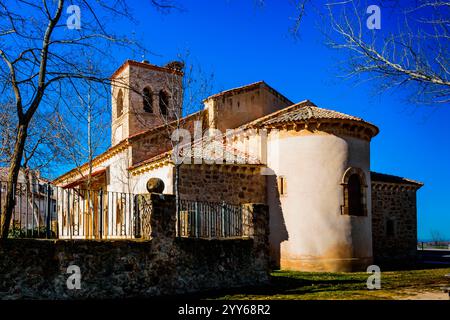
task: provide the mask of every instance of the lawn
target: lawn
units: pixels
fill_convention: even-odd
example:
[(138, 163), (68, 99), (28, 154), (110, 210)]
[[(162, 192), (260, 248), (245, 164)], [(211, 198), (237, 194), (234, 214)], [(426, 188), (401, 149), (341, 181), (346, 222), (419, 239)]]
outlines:
[(322, 273), (279, 271), (272, 272), (271, 283), (267, 286), (255, 288), (239, 289), (224, 293), (220, 293), (207, 297), (215, 299), (285, 299), (318, 300), (340, 299), (344, 300), (351, 299), (399, 299), (419, 293), (428, 292), (441, 292), (440, 287), (450, 284), (450, 280), (444, 276), (450, 273), (450, 268), (392, 271), (381, 272), (381, 290), (368, 290), (366, 284), (369, 274), (364, 272), (352, 273)]

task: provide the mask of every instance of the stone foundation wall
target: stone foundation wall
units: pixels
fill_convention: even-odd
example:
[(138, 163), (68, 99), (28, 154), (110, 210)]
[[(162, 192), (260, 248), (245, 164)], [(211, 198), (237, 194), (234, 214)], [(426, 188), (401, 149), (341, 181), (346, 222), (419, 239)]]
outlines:
[[(232, 204), (255, 203), (266, 203), (266, 176), (260, 174), (260, 167), (248, 167), (241, 165), (207, 165), (182, 165), (180, 168), (180, 183), (179, 187), (180, 193), (182, 199), (199, 201), (220, 202), (224, 201)], [(203, 190), (208, 190), (208, 192), (203, 192)]]
[[(105, 241), (79, 240), (11, 240), (0, 242), (0, 299), (101, 299), (141, 297), (180, 294), (206, 290), (255, 285), (267, 282), (269, 277), (268, 254), (268, 211), (265, 205), (245, 205), (252, 216), (247, 226), (250, 230), (248, 239), (221, 240), (211, 240), (175, 238), (175, 227), (174, 196), (144, 195), (145, 201), (141, 201), (142, 206), (151, 201), (151, 240), (133, 241), (127, 240)], [(76, 265), (80, 268), (81, 280), (81, 289), (68, 289), (66, 282), (70, 275), (66, 269), (71, 265)]]
[(405, 259), (411, 261), (415, 258), (417, 245), (417, 229), (416, 188), (410, 188), (398, 185), (378, 183), (372, 183), (372, 222), (373, 244), (373, 254), (375, 263)]

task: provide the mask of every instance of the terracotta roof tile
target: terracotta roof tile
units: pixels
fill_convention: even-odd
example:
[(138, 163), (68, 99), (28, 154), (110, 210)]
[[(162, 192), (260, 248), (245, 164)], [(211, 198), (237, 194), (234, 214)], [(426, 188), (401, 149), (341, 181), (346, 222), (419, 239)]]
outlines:
[[(216, 145), (218, 142), (207, 137), (202, 138), (193, 142), (191, 146), (191, 163), (195, 163), (195, 159), (199, 159), (206, 163), (212, 163), (210, 162), (228, 164), (226, 159), (234, 159), (236, 164), (256, 165), (260, 165), (261, 163), (257, 157), (237, 149), (226, 144), (226, 142), (222, 139), (222, 155), (215, 152), (220, 147)], [(172, 150), (165, 152), (142, 161), (133, 165), (129, 169), (134, 169), (150, 163), (156, 162), (165, 159), (173, 159), (173, 148)], [(180, 158), (187, 157), (190, 155), (184, 155), (181, 151), (188, 150), (184, 148), (186, 147), (186, 145), (180, 146)], [(204, 146), (201, 149), (197, 149), (200, 145)], [(196, 153), (197, 150), (201, 150), (201, 153)], [(224, 135), (220, 138), (224, 139)]]
[(280, 123), (285, 123), (295, 121), (305, 121), (317, 119), (338, 119), (360, 121), (364, 121), (362, 118), (356, 117), (332, 110), (321, 108), (318, 107), (308, 100), (305, 100), (301, 102), (278, 111), (258, 119), (250, 124), (257, 125), (268, 125)]
[(159, 66), (145, 62), (140, 62), (133, 60), (128, 59), (112, 74), (110, 78), (113, 79), (124, 70), (127, 66), (131, 65), (132, 66), (137, 66), (148, 69), (165, 72), (175, 74), (182, 76), (183, 72), (179, 70), (173, 68), (170, 63), (164, 66)]
[(263, 81), (259, 81), (250, 84), (230, 89), (226, 90), (220, 92), (210, 96), (203, 100), (204, 101), (220, 97), (226, 97), (226, 96), (238, 94), (251, 91), (256, 89), (259, 88), (265, 88), (267, 89), (279, 97), (283, 100), (289, 103), (293, 103), (289, 99)]
[(406, 178), (392, 175), (379, 173), (375, 172), (371, 172), (371, 178), (372, 182), (382, 182), (387, 183), (402, 184), (406, 184), (419, 186), (423, 186), (423, 183), (418, 181), (413, 180)]

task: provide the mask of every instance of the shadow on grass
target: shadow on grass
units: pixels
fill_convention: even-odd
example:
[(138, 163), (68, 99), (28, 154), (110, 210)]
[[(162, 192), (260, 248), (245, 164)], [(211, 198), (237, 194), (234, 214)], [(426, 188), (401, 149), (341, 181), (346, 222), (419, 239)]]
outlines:
[(300, 295), (325, 291), (329, 292), (334, 291), (341, 291), (350, 288), (354, 290), (365, 286), (365, 282), (358, 279), (337, 279), (315, 280), (304, 278), (291, 278), (288, 274), (284, 275), (271, 276), (269, 284), (260, 286), (255, 286), (234, 288), (208, 291), (192, 295), (190, 295), (190, 298), (197, 299), (219, 299), (228, 296), (272, 296), (295, 295)]

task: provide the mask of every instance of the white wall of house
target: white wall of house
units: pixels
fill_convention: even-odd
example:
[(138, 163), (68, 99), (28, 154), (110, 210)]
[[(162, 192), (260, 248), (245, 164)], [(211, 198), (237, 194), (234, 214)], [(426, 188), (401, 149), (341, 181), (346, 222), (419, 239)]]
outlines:
[(109, 167), (109, 170), (107, 170), (107, 191), (122, 192), (130, 193), (133, 189), (133, 185), (131, 181), (131, 175), (128, 169), (131, 163), (130, 158), (131, 148), (127, 148), (121, 152), (104, 162), (102, 166), (106, 168)]
[[(24, 170), (20, 170), (18, 177), (18, 186), (16, 190), (16, 204), (12, 218), (12, 223), (15, 228), (26, 229), (30, 230), (40, 228), (46, 226), (47, 214), (48, 210), (47, 185), (48, 181), (41, 178), (38, 171), (31, 171), (29, 174), (30, 186), (28, 187), (26, 183), (26, 175)], [(9, 168), (5, 167), (0, 167), (0, 203), (6, 202), (7, 178)], [(50, 214), (51, 220), (55, 219), (55, 199), (50, 195)]]

